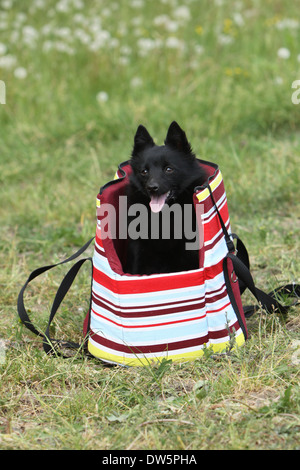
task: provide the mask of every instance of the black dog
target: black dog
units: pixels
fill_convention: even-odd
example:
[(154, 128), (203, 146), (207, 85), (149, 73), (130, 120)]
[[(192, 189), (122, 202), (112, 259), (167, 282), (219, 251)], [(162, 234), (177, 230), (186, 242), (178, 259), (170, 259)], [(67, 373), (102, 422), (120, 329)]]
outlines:
[[(193, 206), (193, 191), (195, 187), (203, 184), (206, 179), (205, 169), (198, 163), (184, 132), (176, 122), (172, 122), (167, 133), (165, 145), (157, 146), (144, 126), (139, 125), (134, 140), (134, 145), (130, 162), (133, 171), (131, 175), (127, 194), (129, 211), (127, 260), (124, 267), (124, 272), (135, 274), (146, 274), (175, 272), (199, 268), (199, 249), (186, 249), (186, 243), (191, 241), (191, 237), (187, 237), (187, 231), (195, 236), (197, 228), (195, 212)], [(190, 214), (190, 224), (184, 231), (184, 211), (189, 204)], [(130, 211), (136, 207), (141, 209), (139, 221)], [(134, 223), (134, 228), (139, 229), (139, 233), (132, 233), (129, 225)], [(176, 203), (179, 210), (174, 211)], [(132, 206), (136, 203), (140, 206)]]

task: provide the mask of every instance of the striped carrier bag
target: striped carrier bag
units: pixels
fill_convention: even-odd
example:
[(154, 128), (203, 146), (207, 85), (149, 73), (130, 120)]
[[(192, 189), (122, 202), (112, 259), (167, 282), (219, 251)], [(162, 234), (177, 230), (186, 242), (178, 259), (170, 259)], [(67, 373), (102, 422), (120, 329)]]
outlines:
[[(131, 168), (128, 160), (119, 166), (115, 179), (101, 188), (97, 198), (97, 220), (96, 235), (72, 256), (58, 264), (63, 264), (76, 259), (94, 242), (93, 257), (82, 258), (73, 265), (62, 281), (53, 303), (46, 331), (42, 333), (34, 327), (24, 306), (24, 294), (28, 283), (41, 274), (57, 265), (49, 265), (33, 271), (18, 295), (18, 311), (22, 322), (36, 335), (42, 336), (44, 349), (48, 353), (63, 355), (61, 348), (82, 348), (91, 355), (107, 363), (131, 366), (142, 366), (161, 361), (165, 358), (178, 362), (194, 360), (204, 354), (204, 349), (209, 348), (215, 353), (221, 353), (243, 344), (248, 336), (246, 320), (259, 307), (270, 313), (277, 311), (285, 314), (288, 308), (278, 302), (278, 291), (299, 298), (300, 287), (292, 283), (267, 294), (255, 286), (249, 268), (249, 259), (247, 251), (241, 240), (231, 232), (226, 195), (221, 172), (216, 164), (199, 160), (206, 167), (209, 177), (203, 186), (195, 188), (193, 198), (194, 207), (201, 204), (201, 227), (203, 239), (199, 253), (199, 268), (191, 271), (151, 275), (134, 275), (123, 273), (122, 259), (126, 250), (126, 238), (103, 237), (100, 210), (102, 204), (111, 204), (115, 209), (116, 221), (120, 220), (120, 196), (124, 196)], [(84, 321), (83, 334), (83, 343), (79, 345), (69, 341), (56, 340), (50, 336), (50, 324), (81, 267), (87, 261), (92, 263), (92, 274), (90, 306)], [(258, 305), (243, 308), (241, 295), (247, 287), (258, 301)]]

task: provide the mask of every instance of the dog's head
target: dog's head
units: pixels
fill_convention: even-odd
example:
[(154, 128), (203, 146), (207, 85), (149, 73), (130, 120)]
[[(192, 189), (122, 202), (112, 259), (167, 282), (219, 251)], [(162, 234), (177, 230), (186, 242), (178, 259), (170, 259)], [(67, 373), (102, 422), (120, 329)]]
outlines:
[(134, 140), (134, 145), (131, 160), (131, 166), (133, 170), (134, 178), (134, 183), (138, 188), (142, 192), (149, 197), (149, 201), (150, 207), (153, 212), (159, 212), (165, 204), (175, 202), (178, 196), (195, 178), (194, 167), (196, 159), (185, 133), (174, 120), (169, 127), (165, 141), (165, 145), (161, 146), (157, 146), (147, 130), (144, 126), (140, 125), (137, 130)]

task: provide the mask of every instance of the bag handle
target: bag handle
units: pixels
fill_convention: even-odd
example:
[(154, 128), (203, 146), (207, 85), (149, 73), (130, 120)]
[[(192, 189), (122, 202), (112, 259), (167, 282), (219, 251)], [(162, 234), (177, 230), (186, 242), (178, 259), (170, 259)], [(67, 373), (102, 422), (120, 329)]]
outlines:
[(81, 267), (86, 261), (91, 261), (92, 264), (92, 257), (87, 257), (89, 258), (84, 258), (76, 262), (67, 273), (63, 279), (58, 289), (54, 300), (52, 306), (48, 323), (44, 336), (43, 345), (44, 351), (48, 354), (56, 354), (62, 356), (62, 354), (56, 349), (56, 345), (58, 344), (63, 347), (68, 348), (79, 350), (81, 345), (70, 341), (64, 341), (50, 338), (50, 326), (53, 319), (60, 305), (71, 286)]
[(29, 317), (24, 304), (24, 293), (29, 283), (34, 279), (43, 273), (59, 265), (64, 264), (77, 258), (88, 248), (95, 237), (93, 237), (75, 253), (66, 259), (58, 263), (38, 268), (31, 273), (19, 293), (17, 304), (17, 308), (19, 316), (23, 324), (33, 333), (38, 336), (43, 337), (43, 343), (44, 349), (47, 353), (55, 351), (51, 342), (60, 342), (65, 346), (78, 348), (80, 346), (70, 342), (63, 342), (56, 340), (50, 339), (49, 332), (51, 323), (59, 306), (70, 288), (79, 270), (86, 260), (90, 260), (92, 263), (92, 258), (88, 257), (80, 260), (76, 263), (72, 267), (63, 279), (54, 299), (45, 335), (36, 329)]
[[(232, 262), (234, 270), (238, 278), (242, 281), (244, 286), (248, 288), (261, 305), (268, 313), (272, 313), (276, 311), (280, 312), (282, 314), (286, 314), (290, 306), (282, 305), (276, 298), (276, 294), (280, 292), (297, 299), (293, 302), (292, 306), (299, 304), (300, 294), (300, 284), (289, 284), (279, 287), (267, 294), (255, 286), (252, 276), (247, 266), (243, 262), (242, 260), (232, 253), (228, 253), (226, 258), (230, 258)], [(246, 318), (250, 317), (254, 314), (258, 307), (256, 306), (244, 307), (244, 313)]]

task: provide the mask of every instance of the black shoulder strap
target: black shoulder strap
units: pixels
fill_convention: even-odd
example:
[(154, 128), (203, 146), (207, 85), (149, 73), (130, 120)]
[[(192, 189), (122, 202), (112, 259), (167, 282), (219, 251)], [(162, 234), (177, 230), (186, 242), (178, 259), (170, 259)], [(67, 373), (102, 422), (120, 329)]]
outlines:
[[(297, 305), (300, 301), (300, 284), (290, 284), (282, 286), (267, 294), (255, 286), (250, 270), (250, 265), (248, 253), (246, 247), (237, 235), (228, 233), (213, 196), (213, 193), (209, 184), (208, 187), (212, 201), (215, 207), (221, 226), (227, 246), (228, 252), (223, 262), (223, 271), (228, 291), (230, 293), (231, 301), (235, 303), (234, 295), (230, 286), (230, 280), (228, 274), (228, 259), (231, 259), (234, 270), (237, 276), (241, 295), (247, 287), (255, 297), (260, 305), (244, 307), (244, 313), (246, 318), (251, 317), (260, 306), (270, 313), (277, 311), (282, 313), (286, 313), (290, 307), (282, 305), (277, 299), (279, 292), (295, 299), (292, 305)], [(234, 245), (233, 239), (236, 239), (236, 248)]]
[(21, 320), (28, 329), (37, 336), (43, 337), (43, 343), (44, 349), (47, 353), (54, 352), (54, 343), (59, 343), (65, 346), (77, 349), (80, 346), (72, 342), (63, 342), (56, 340), (50, 338), (49, 333), (51, 323), (59, 306), (70, 288), (81, 266), (87, 261), (92, 261), (92, 257), (84, 258), (76, 262), (65, 276), (57, 292), (52, 306), (47, 328), (45, 334), (35, 328), (29, 317), (24, 304), (24, 293), (29, 283), (34, 279), (43, 273), (59, 265), (64, 264), (77, 258), (83, 253), (84, 253), (94, 239), (93, 237), (75, 253), (68, 258), (56, 264), (41, 267), (33, 271), (29, 276), (26, 282), (20, 291), (18, 296), (17, 307), (18, 313)]
[[(241, 295), (247, 287), (257, 300), (259, 305), (253, 306), (248, 306), (244, 307), (245, 318), (248, 318), (252, 316), (260, 306), (269, 313), (278, 312), (284, 314), (286, 314), (290, 307), (300, 303), (300, 285), (293, 283), (281, 286), (270, 292), (266, 293), (256, 287), (249, 268), (249, 257), (245, 246), (236, 234), (231, 234), (237, 241), (237, 248), (236, 253), (228, 253), (226, 257), (227, 259), (231, 259), (236, 276), (238, 277)], [(278, 299), (278, 295), (285, 295), (288, 297), (295, 299), (292, 304), (287, 306), (280, 303)]]

